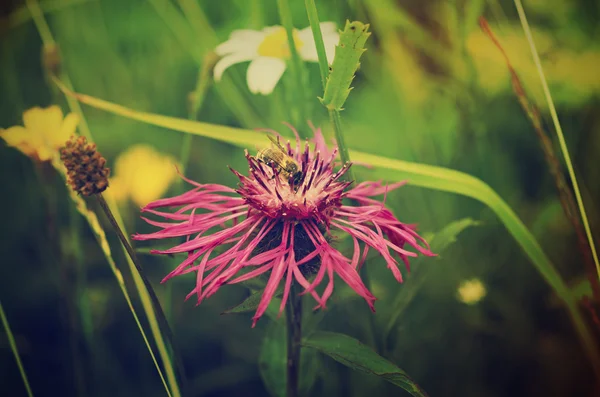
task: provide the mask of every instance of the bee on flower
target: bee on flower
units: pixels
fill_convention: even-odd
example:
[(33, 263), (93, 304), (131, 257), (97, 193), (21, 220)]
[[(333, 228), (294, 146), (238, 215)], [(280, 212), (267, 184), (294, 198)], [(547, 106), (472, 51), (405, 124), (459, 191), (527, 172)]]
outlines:
[[(246, 29), (233, 31), (227, 41), (217, 46), (215, 52), (222, 57), (216, 64), (214, 68), (214, 79), (219, 82), (226, 69), (235, 64), (250, 61), (247, 73), (247, 81), (249, 89), (252, 93), (266, 95), (271, 93), (283, 74), (287, 66), (287, 62), (291, 56), (286, 30), (281, 26), (270, 26), (258, 31)], [(308, 27), (300, 30), (294, 29), (293, 34), (294, 44), (302, 60), (310, 62), (319, 62), (311, 28)], [(323, 37), (327, 58), (330, 65), (333, 60), (335, 48), (339, 40), (339, 34), (336, 28), (336, 24), (332, 22), (324, 22), (320, 24)]]
[[(246, 152), (249, 169), (248, 175), (232, 170), (241, 182), (236, 189), (216, 184), (202, 184), (186, 179), (195, 188), (181, 195), (152, 202), (141, 210), (146, 213), (163, 218), (167, 221), (144, 220), (161, 230), (151, 233), (132, 236), (137, 240), (144, 240), (186, 237), (186, 241), (169, 249), (151, 251), (156, 254), (170, 254), (187, 253), (187, 258), (162, 280), (189, 273), (196, 273), (196, 285), (187, 298), (196, 295), (199, 303), (214, 294), (223, 284), (233, 284), (264, 275), (269, 277), (253, 320), (253, 327), (266, 310), (280, 283), (284, 283), (283, 297), (279, 313), (284, 309), (293, 283), (297, 283), (316, 300), (318, 307), (324, 308), (334, 289), (334, 278), (336, 274), (364, 299), (373, 311), (376, 298), (366, 287), (358, 272), (371, 248), (385, 259), (388, 267), (398, 282), (403, 281), (397, 259), (401, 259), (408, 268), (408, 258), (420, 254), (434, 256), (425, 240), (417, 234), (413, 226), (402, 223), (380, 202), (373, 198), (401, 186), (403, 182), (385, 186), (380, 182), (363, 182), (351, 188), (352, 182), (341, 180), (351, 164), (345, 164), (338, 170), (333, 170), (337, 149), (329, 151), (319, 129), (316, 128), (313, 151), (307, 142), (302, 149), (297, 133), (295, 147), (289, 143), (282, 145), (287, 153), (298, 165), (302, 176), (299, 180), (280, 174), (278, 167), (267, 164)], [(332, 245), (331, 229), (348, 234), (352, 239), (355, 251), (349, 256), (344, 255)], [(316, 290), (326, 276), (329, 280), (321, 293)], [(354, 204), (348, 205), (342, 203), (343, 198), (351, 199)]]

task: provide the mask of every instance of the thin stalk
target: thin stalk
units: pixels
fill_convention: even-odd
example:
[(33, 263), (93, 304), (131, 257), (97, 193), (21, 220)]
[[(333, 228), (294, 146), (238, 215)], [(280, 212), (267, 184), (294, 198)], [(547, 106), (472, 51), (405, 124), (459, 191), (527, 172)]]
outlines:
[(29, 397), (34, 397), (30, 386), (28, 380), (26, 373), (22, 364), (16, 343), (1, 303), (0, 300), (0, 317), (8, 339), (11, 350), (14, 356), (26, 390)]
[(531, 31), (521, 0), (515, 0), (515, 5), (517, 9), (522, 26), (529, 44), (530, 48), (542, 85), (545, 97), (548, 103), (550, 112), (567, 168), (570, 177), (583, 224), (587, 237), (588, 242), (595, 265), (597, 275), (600, 280), (600, 263), (597, 254), (591, 230), (588, 221), (584, 205), (579, 188), (562, 129), (550, 91), (532, 35)]
[[(294, 37), (294, 29), (291, 11), (288, 0), (277, 0), (278, 9), (281, 22), (282, 25), (286, 31), (287, 38), (291, 56), (290, 71), (294, 81), (295, 87), (292, 93), (297, 110), (297, 119), (293, 121), (298, 126), (306, 122), (306, 98), (302, 76), (303, 70), (303, 64), (295, 44)], [(304, 128), (300, 128), (300, 134), (301, 133)]]
[[(218, 59), (217, 53), (209, 52), (204, 58), (202, 65), (199, 69), (195, 90), (190, 93), (189, 100), (188, 118), (191, 120), (197, 120), (197, 116), (202, 106), (212, 79), (210, 75), (213, 68)], [(184, 134), (180, 154), (181, 172), (185, 172), (188, 164), (192, 143), (192, 134)]]
[(314, 0), (305, 0), (305, 4), (311, 29), (314, 39), (318, 56), (318, 61), (322, 84), (323, 92), (325, 89), (326, 83), (329, 71), (328, 70), (328, 63), (323, 39), (319, 21), (318, 14)]
[(167, 321), (163, 310), (151, 284), (146, 276), (132, 247), (115, 218), (112, 212), (102, 194), (97, 194), (96, 197), (98, 202), (118, 236), (126, 251), (135, 266), (135, 268), (145, 287), (151, 300), (155, 314), (163, 333), (166, 335), (171, 347), (175, 362), (175, 368), (185, 390), (185, 376), (183, 372), (183, 367), (181, 358), (178, 350), (174, 342), (174, 338), (170, 327)]
[[(568, 185), (551, 141), (543, 127), (540, 113), (536, 106), (530, 103), (520, 79), (513, 67), (508, 56), (485, 19), (481, 16), (479, 24), (482, 29), (501, 52), (505, 59), (507, 66), (512, 78), (513, 89), (521, 106), (531, 122), (539, 141), (551, 174), (554, 180), (560, 202), (566, 217), (571, 223), (576, 233), (580, 252), (583, 256), (584, 263), (592, 289), (594, 300), (600, 303), (600, 284), (597, 278), (593, 260), (588, 242), (577, 212), (577, 206), (571, 190)], [(595, 316), (595, 311), (591, 311)]]
[(286, 397), (296, 397), (300, 394), (298, 388), (299, 382), (299, 376), (301, 352), (302, 326), (302, 297), (299, 295), (296, 287), (293, 284), (292, 286), (286, 308), (287, 347), (287, 372)]
[[(320, 25), (318, 14), (314, 0), (305, 0), (305, 6), (313, 35), (317, 52), (323, 90), (324, 92), (329, 71), (328, 66), (328, 62)], [(344, 136), (342, 131), (341, 118), (339, 111), (332, 109), (328, 109), (330, 121), (334, 130), (335, 137), (340, 154), (342, 164), (350, 163), (350, 158), (348, 149), (345, 143)], [(345, 174), (347, 180), (356, 181), (352, 167)]]

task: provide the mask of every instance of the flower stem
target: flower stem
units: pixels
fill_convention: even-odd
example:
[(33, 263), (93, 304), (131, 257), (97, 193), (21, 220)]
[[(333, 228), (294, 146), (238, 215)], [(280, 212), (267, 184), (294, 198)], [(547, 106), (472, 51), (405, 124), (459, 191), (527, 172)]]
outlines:
[(326, 52), (319, 21), (318, 14), (314, 0), (305, 0), (305, 5), (307, 12), (317, 51), (319, 68), (321, 76), (322, 86), (323, 90), (325, 90), (326, 82), (328, 74), (328, 63), (326, 55)]
[[(293, 33), (294, 33), (294, 29), (291, 12), (288, 0), (277, 0), (278, 9), (281, 22), (282, 25), (286, 31), (289, 49), (291, 57), (290, 68), (293, 79), (295, 83), (295, 88), (293, 92), (294, 103), (296, 104), (297, 110), (296, 120), (294, 120), (294, 124), (298, 126), (303, 125), (307, 121), (306, 112), (306, 98), (305, 94), (302, 74), (303, 72), (303, 64), (295, 44)], [(303, 128), (301, 128), (300, 133), (302, 138), (305, 138), (302, 133)]]
[[(314, 0), (305, 0), (305, 6), (313, 35), (317, 52), (323, 90), (325, 90), (327, 79), (329, 73), (328, 62), (319, 20), (318, 14)], [(334, 109), (328, 109), (329, 117), (334, 130), (335, 137), (340, 153), (340, 157), (343, 165), (350, 162), (350, 158), (343, 134), (342, 129), (340, 113)], [(356, 181), (351, 167), (344, 176), (347, 180)]]
[(299, 383), (299, 375), (301, 351), (302, 319), (302, 298), (297, 292), (297, 288), (292, 284), (288, 302), (286, 306), (287, 344), (287, 388), (286, 397), (297, 397), (299, 393), (298, 387)]
[(1, 303), (0, 301), (0, 317), (7, 336), (8, 341), (16, 361), (26, 390), (29, 397), (33, 397), (33, 393), (29, 384), (27, 376), (21, 361), (17, 346)]
[(175, 369), (179, 376), (180, 381), (182, 385), (182, 395), (184, 395), (186, 380), (183, 368), (181, 357), (177, 348), (174, 342), (174, 338), (171, 329), (166, 320), (165, 314), (155, 293), (139, 262), (134, 250), (118, 224), (102, 194), (97, 194), (96, 197), (100, 206), (106, 215), (110, 223), (113, 227), (118, 237), (135, 266), (136, 270), (148, 292), (157, 319), (160, 327), (167, 338), (171, 347)]

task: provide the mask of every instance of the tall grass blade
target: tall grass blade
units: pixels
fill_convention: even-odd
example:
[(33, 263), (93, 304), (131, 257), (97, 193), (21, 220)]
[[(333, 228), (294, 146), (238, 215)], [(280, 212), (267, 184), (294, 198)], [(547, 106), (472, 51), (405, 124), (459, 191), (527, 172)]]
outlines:
[(515, 0), (515, 5), (533, 57), (542, 85), (545, 97), (547, 101), (562, 153), (564, 157), (568, 172), (573, 185), (573, 188), (590, 248), (595, 265), (598, 277), (600, 280), (600, 265), (594, 241), (587, 217), (584, 204), (582, 199), (577, 180), (566, 143), (562, 129), (552, 97), (549, 88), (533, 38), (531, 31), (521, 0)]
[(17, 346), (15, 341), (3, 308), (1, 301), (0, 302), (0, 317), (8, 339), (11, 350), (14, 356), (18, 366), (20, 374), (29, 397), (33, 397), (33, 393), (29, 384), (27, 376), (21, 361)]

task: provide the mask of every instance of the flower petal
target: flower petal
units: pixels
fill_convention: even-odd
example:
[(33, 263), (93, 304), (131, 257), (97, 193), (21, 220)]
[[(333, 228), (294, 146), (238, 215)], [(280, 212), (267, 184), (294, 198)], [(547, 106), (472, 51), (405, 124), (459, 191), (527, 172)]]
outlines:
[(63, 113), (60, 107), (55, 105), (45, 108), (35, 107), (28, 110), (23, 113), (23, 119), (25, 128), (42, 136), (48, 136), (48, 133), (52, 131), (59, 131), (63, 118)]
[(0, 130), (0, 137), (5, 140), (8, 145), (16, 148), (26, 155), (28, 156), (32, 156), (36, 153), (36, 149), (41, 143), (38, 136), (32, 133), (22, 126), (14, 126), (7, 129)]
[(239, 53), (233, 53), (229, 55), (225, 56), (218, 61), (214, 68), (214, 80), (219, 82), (225, 70), (229, 67), (235, 64), (252, 60), (257, 56), (256, 53), (246, 52), (241, 52)]
[(248, 30), (238, 30), (231, 33), (229, 40), (219, 45), (215, 48), (215, 51), (218, 55), (223, 56), (228, 54), (239, 53), (256, 52), (261, 42), (265, 39), (266, 33), (258, 31)]
[(251, 62), (247, 72), (247, 80), (250, 91), (255, 94), (259, 93), (265, 95), (271, 93), (285, 70), (286, 66), (286, 62), (278, 58), (260, 57)]
[(61, 125), (59, 130), (55, 131), (49, 131), (49, 141), (53, 147), (58, 148), (64, 146), (66, 142), (70, 139), (70, 137), (75, 135), (76, 128), (80, 120), (78, 115), (75, 113), (69, 113), (65, 118)]
[[(336, 24), (332, 22), (324, 22), (320, 24), (327, 58), (330, 65), (333, 61), (335, 51), (335, 47), (339, 41), (339, 34), (336, 29)], [(300, 55), (303, 60), (314, 62), (319, 62), (313, 35), (310, 27), (308, 27), (299, 31), (298, 36), (303, 44), (299, 51)]]

